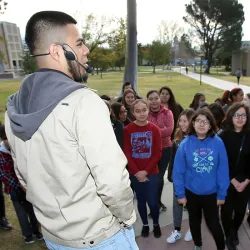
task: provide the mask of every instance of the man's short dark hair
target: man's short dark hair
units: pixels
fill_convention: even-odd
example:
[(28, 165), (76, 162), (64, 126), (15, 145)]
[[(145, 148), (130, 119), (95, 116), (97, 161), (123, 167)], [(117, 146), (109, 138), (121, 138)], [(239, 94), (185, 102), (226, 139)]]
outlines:
[(107, 101), (111, 101), (111, 98), (107, 95), (101, 95), (100, 98)]
[(29, 20), (26, 26), (25, 39), (25, 41), (29, 49), (31, 54), (33, 54), (36, 49), (43, 43), (44, 43), (43, 39), (46, 38), (46, 34), (50, 33), (52, 29), (63, 27), (69, 24), (75, 24), (77, 23), (75, 19), (69, 15), (65, 13), (56, 11), (42, 11), (34, 14)]

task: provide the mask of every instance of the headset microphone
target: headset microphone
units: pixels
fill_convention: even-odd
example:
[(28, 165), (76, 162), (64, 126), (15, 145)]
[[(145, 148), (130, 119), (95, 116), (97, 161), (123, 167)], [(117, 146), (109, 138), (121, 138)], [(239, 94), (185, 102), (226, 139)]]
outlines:
[[(61, 46), (63, 49), (65, 56), (66, 59), (70, 61), (74, 61), (82, 67), (84, 68), (87, 73), (92, 73), (93, 69), (89, 66), (86, 63), (86, 66), (85, 66), (79, 62), (76, 58), (75, 54), (72, 52), (67, 50), (64, 45), (67, 45), (68, 46), (74, 51), (71, 47), (67, 44), (56, 43), (56, 44)], [(39, 54), (31, 55), (31, 57), (45, 56), (51, 54), (49, 53), (42, 53), (44, 54)]]
[(67, 60), (71, 61), (75, 61), (77, 63), (86, 70), (87, 73), (92, 73), (93, 69), (89, 66), (87, 65), (85, 66), (78, 61), (75, 56), (73, 52), (66, 50), (65, 46), (61, 44), (58, 45), (61, 45), (64, 51), (65, 56)]

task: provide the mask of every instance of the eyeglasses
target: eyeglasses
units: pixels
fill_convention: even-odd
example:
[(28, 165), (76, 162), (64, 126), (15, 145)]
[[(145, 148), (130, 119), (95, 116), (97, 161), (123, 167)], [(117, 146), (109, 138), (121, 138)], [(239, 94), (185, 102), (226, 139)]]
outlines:
[(196, 119), (195, 122), (200, 124), (200, 126), (203, 122), (204, 125), (208, 125), (211, 123), (207, 120)]
[(233, 116), (234, 119), (238, 119), (242, 118), (243, 119), (247, 119), (247, 114), (245, 113), (241, 114), (235, 113)]

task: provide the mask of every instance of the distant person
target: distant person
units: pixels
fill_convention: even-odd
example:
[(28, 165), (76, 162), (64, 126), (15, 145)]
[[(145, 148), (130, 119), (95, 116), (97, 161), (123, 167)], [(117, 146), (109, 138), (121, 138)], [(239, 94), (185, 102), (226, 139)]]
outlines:
[(135, 92), (136, 96), (136, 99), (143, 99), (139, 96), (138, 96), (131, 83), (129, 82), (125, 82), (122, 87), (122, 95), (119, 97), (118, 97), (116, 101), (118, 102), (122, 102), (123, 95), (126, 90), (131, 89)]
[(191, 108), (195, 110), (197, 110), (199, 108), (200, 104), (206, 101), (205, 95), (201, 93), (196, 93), (194, 96), (194, 97), (191, 104), (190, 104), (189, 108)]
[(222, 98), (218, 98), (213, 102), (219, 104), (220, 106), (224, 106), (222, 104)]
[(169, 87), (165, 86), (163, 86), (159, 91), (161, 103), (163, 105), (168, 109), (172, 111), (174, 119), (174, 129), (171, 136), (172, 140), (174, 137), (175, 129), (177, 126), (177, 122), (180, 114), (183, 110), (183, 107), (177, 102), (176, 101), (175, 97), (172, 91)]
[(129, 120), (134, 121), (135, 119), (135, 118), (132, 111), (131, 110), (132, 105), (136, 99), (136, 95), (134, 91), (132, 89), (128, 89), (124, 91), (123, 97), (121, 103), (123, 104), (127, 111), (127, 116)]
[(188, 74), (188, 67), (186, 65), (186, 74)]
[(125, 106), (120, 103), (116, 103), (118, 102), (114, 103), (111, 106), (112, 111), (116, 119), (122, 122), (123, 126), (124, 127), (125, 127), (131, 122), (127, 116), (127, 111), (125, 107)]
[(224, 112), (226, 113), (229, 108), (234, 104), (237, 103), (241, 103), (244, 99), (244, 93), (242, 89), (240, 88), (235, 88), (230, 91), (225, 91), (223, 95), (224, 98), (227, 99), (228, 99), (228, 103), (223, 107)]
[[(43, 235), (48, 249), (103, 249), (104, 245), (106, 249), (138, 250), (132, 225), (136, 220), (136, 216), (133, 201), (134, 196), (130, 186), (129, 175), (126, 169), (127, 160), (117, 142), (110, 120), (110, 114), (103, 100), (95, 93), (84, 85), (76, 82), (88, 70), (87, 57), (89, 50), (85, 45), (75, 19), (65, 13), (56, 11), (43, 11), (34, 14), (29, 20), (26, 27), (25, 40), (31, 54), (35, 56), (36, 63), (39, 68), (36, 72), (25, 78), (17, 93), (9, 97), (5, 119), (5, 128), (19, 180), (26, 191), (26, 199), (32, 203), (36, 215), (41, 225)], [(78, 61), (84, 66), (79, 66)]]
[(236, 74), (238, 84), (239, 86), (239, 83), (242, 73), (240, 69), (240, 68), (236, 71), (235, 75)]

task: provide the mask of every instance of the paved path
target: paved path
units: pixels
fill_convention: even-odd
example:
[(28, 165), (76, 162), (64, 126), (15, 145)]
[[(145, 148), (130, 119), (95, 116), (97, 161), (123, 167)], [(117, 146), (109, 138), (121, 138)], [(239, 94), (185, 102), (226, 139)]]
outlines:
[[(165, 183), (162, 198), (163, 203), (167, 205), (167, 212), (160, 212), (160, 225), (162, 228), (162, 237), (159, 239), (155, 239), (151, 233), (149, 238), (145, 238), (139, 237), (141, 232), (142, 224), (138, 212), (137, 213), (137, 220), (134, 226), (136, 237), (137, 235), (137, 242), (140, 250), (193, 250), (193, 241), (189, 242), (185, 242), (183, 239), (186, 232), (189, 226), (188, 223), (188, 215), (186, 211), (184, 211), (183, 216), (182, 234), (183, 238), (175, 244), (167, 244), (166, 239), (170, 234), (173, 229), (173, 215), (172, 211), (173, 197), (173, 185), (166, 179), (167, 173), (166, 171), (165, 178)], [(240, 244), (237, 250), (250, 250), (250, 227), (245, 220), (243, 227), (242, 225), (239, 232)], [(202, 228), (203, 250), (216, 250), (215, 243), (204, 222), (203, 221)], [(149, 219), (149, 223), (151, 230), (153, 226), (152, 223), (152, 219)], [(137, 206), (136, 199), (135, 201), (135, 206)]]
[[(244, 93), (250, 93), (250, 86), (242, 85), (243, 84), (236, 85), (238, 84), (227, 81), (219, 79), (205, 75), (202, 74), (202, 83), (208, 84), (217, 88), (224, 90), (231, 90), (234, 88), (238, 87), (242, 89)], [(191, 72), (191, 69), (188, 74), (188, 75), (186, 74), (185, 69), (186, 68), (182, 68), (181, 73), (186, 76), (194, 79), (198, 81), (200, 81), (200, 74)], [(180, 73), (180, 68), (173, 68), (173, 71), (179, 73)]]

